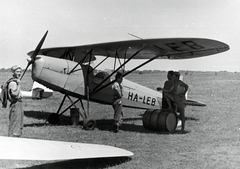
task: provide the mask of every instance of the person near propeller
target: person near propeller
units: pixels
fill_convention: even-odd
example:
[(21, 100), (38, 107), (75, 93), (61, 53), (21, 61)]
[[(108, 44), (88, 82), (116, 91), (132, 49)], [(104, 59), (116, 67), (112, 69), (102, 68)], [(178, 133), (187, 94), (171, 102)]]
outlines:
[(19, 137), (22, 135), (23, 123), (23, 117), (24, 115), (22, 98), (21, 89), (21, 79), (20, 81), (21, 73), (22, 68), (15, 65), (11, 67), (11, 70), (13, 74), (13, 77), (9, 79), (6, 83), (6, 89), (7, 99), (10, 103), (9, 110), (9, 125), (8, 136), (11, 137)]

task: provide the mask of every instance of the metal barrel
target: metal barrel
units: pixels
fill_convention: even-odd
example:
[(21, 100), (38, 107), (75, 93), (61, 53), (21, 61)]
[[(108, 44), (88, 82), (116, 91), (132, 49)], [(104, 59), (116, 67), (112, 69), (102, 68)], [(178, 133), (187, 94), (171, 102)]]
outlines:
[(177, 115), (173, 112), (167, 111), (163, 111), (159, 109), (157, 110), (148, 110), (144, 113), (143, 118), (143, 124), (144, 128), (151, 130), (158, 131), (167, 131), (171, 132), (175, 131), (175, 130), (177, 126)]

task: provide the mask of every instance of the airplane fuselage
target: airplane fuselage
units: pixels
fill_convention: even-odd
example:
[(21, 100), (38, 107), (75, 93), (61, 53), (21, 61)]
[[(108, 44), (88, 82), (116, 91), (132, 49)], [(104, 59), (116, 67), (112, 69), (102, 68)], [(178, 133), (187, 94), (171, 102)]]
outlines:
[[(95, 74), (91, 66), (85, 65), (79, 65), (75, 68), (73, 72), (70, 71), (78, 64), (76, 62), (68, 60), (38, 55), (36, 60), (32, 68), (32, 79), (42, 84), (55, 91), (58, 91), (64, 94), (78, 98), (85, 99), (85, 101), (88, 97), (90, 101), (107, 104), (112, 104), (113, 97), (113, 93), (110, 82), (114, 79), (108, 78), (107, 72), (100, 72)], [(122, 83), (123, 87), (123, 97), (122, 102), (123, 106), (135, 108), (146, 109), (159, 109), (162, 101), (162, 93), (148, 88), (141, 85), (133, 82), (124, 78)], [(102, 89), (96, 92), (94, 92), (96, 88), (106, 85), (107, 83), (108, 85)], [(107, 80), (101, 84), (102, 81), (107, 78)]]

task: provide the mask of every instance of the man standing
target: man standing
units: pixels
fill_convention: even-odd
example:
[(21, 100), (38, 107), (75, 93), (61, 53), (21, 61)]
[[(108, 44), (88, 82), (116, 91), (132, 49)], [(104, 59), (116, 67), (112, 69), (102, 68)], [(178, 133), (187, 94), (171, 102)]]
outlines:
[(175, 106), (176, 104), (176, 108), (175, 112), (179, 111), (182, 123), (181, 132), (184, 132), (185, 126), (185, 107), (186, 99), (185, 95), (188, 89), (188, 85), (183, 82), (180, 79), (179, 81), (180, 73), (178, 72), (174, 72), (172, 77), (174, 85), (174, 93), (173, 98)]
[(157, 89), (158, 91), (162, 90), (163, 95), (162, 100), (162, 109), (167, 110), (171, 110), (172, 112), (173, 108), (172, 106), (173, 102), (173, 83), (172, 79), (173, 71), (168, 71), (167, 78), (169, 80), (165, 81), (164, 86), (163, 88), (159, 87)]
[(13, 74), (13, 76), (12, 78), (8, 80), (8, 91), (7, 89), (8, 97), (9, 102), (10, 100), (9, 115), (9, 127), (8, 136), (13, 137), (19, 137), (22, 135), (23, 123), (23, 118), (24, 114), (23, 107), (21, 90), (20, 83), (21, 83), (20, 79), (21, 75), (21, 68), (15, 65), (16, 66), (12, 66), (11, 70)]
[(118, 132), (119, 130), (119, 128), (121, 124), (122, 108), (122, 100), (123, 92), (123, 88), (121, 84), (123, 79), (122, 74), (119, 72), (118, 71), (115, 77), (115, 81), (117, 81), (112, 85), (113, 93), (113, 100), (114, 116), (114, 128), (115, 132)]

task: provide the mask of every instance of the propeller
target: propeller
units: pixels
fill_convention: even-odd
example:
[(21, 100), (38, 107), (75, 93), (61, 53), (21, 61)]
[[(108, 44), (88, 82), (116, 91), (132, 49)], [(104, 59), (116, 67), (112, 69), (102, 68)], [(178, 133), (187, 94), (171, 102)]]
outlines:
[(26, 72), (29, 66), (35, 62), (36, 58), (36, 56), (37, 56), (39, 52), (46, 37), (48, 33), (48, 31), (46, 31), (46, 32), (39, 43), (36, 48), (32, 54), (30, 58), (26, 59), (28, 60), (28, 63), (25, 69), (25, 70), (22, 75), (20, 79), (21, 80)]

